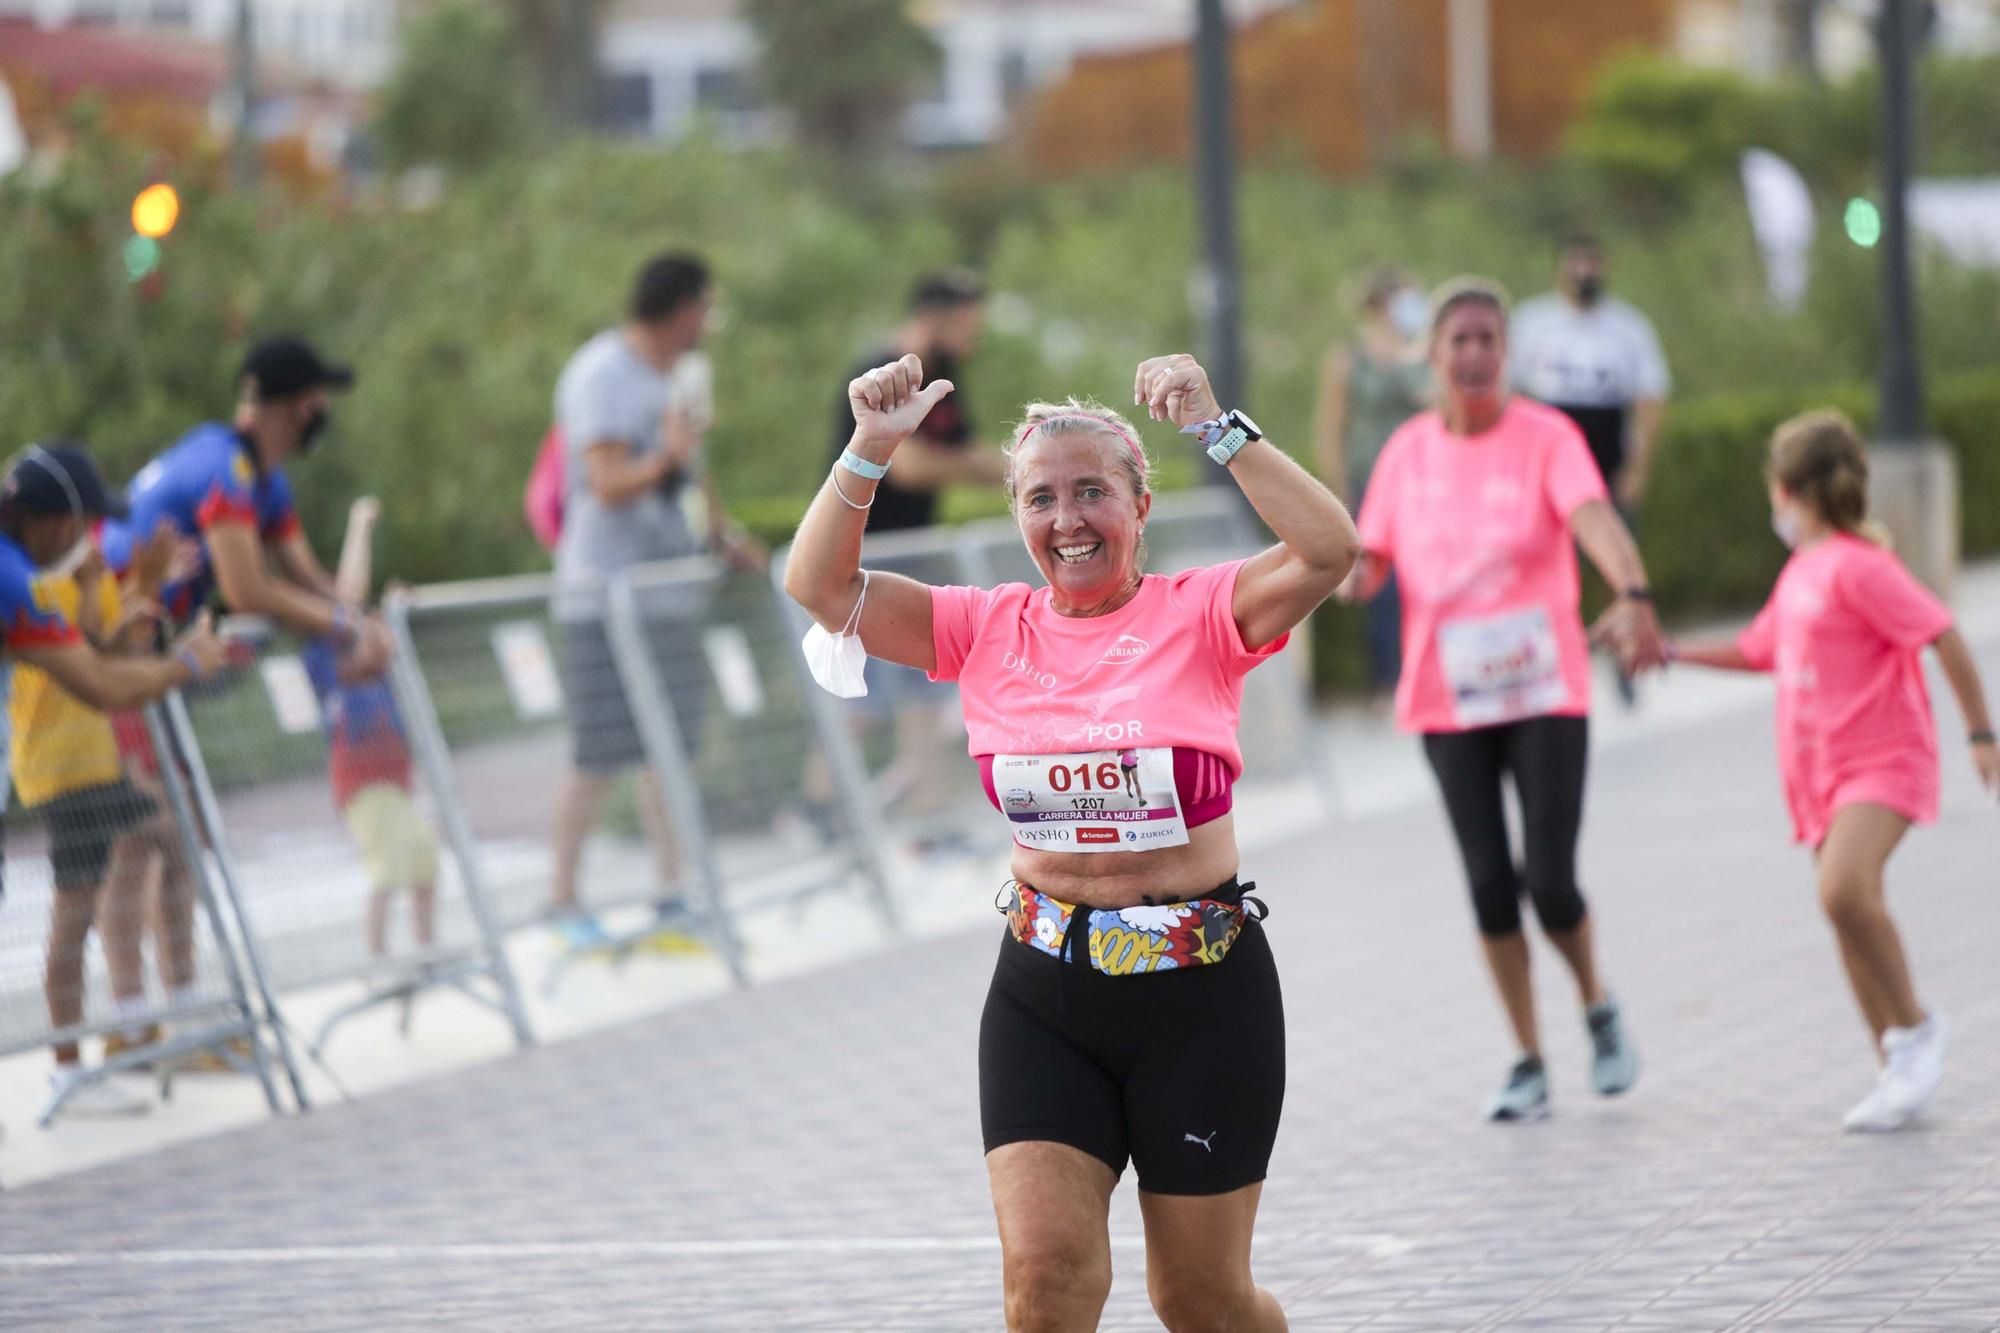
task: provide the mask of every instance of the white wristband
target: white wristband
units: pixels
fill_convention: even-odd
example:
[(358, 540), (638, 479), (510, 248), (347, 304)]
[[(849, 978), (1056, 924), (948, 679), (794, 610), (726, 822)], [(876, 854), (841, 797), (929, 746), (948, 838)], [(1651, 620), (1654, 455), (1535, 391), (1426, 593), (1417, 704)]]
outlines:
[(860, 456), (850, 449), (844, 449), (838, 460), (840, 466), (866, 479), (879, 480), (884, 477), (889, 469), (888, 464), (876, 464)]

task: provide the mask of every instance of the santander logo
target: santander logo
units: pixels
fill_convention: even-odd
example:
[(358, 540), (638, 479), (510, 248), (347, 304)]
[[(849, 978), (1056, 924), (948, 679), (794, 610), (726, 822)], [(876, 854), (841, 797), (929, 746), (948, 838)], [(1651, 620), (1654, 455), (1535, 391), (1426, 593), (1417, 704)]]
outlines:
[(1150, 644), (1145, 640), (1129, 634), (1121, 634), (1115, 643), (1108, 648), (1100, 659), (1100, 664), (1117, 665), (1128, 664), (1144, 656), (1150, 649)]

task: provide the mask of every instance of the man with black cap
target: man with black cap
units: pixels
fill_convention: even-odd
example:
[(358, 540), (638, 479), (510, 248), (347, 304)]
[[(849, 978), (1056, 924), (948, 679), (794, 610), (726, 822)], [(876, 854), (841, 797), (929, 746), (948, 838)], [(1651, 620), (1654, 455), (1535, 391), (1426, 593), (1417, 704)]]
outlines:
[(167, 615), (182, 623), (218, 592), (230, 611), (270, 617), (306, 637), (328, 636), (355, 655), (356, 670), (376, 670), (386, 663), (391, 640), (379, 618), (339, 601), (332, 577), (315, 556), (300, 527), (285, 466), (311, 449), (329, 421), (329, 391), (350, 388), (355, 378), (350, 368), (329, 362), (299, 337), (275, 336), (255, 343), (241, 364), (234, 420), (198, 425), (140, 471), (129, 487), (131, 514), (127, 521), (106, 527), (105, 552), (114, 570), (126, 568), (133, 546), (165, 519), (185, 540), (189, 573), (162, 591)]
[[(73, 1030), (84, 1019), (84, 948), (93, 923), (105, 920), (98, 902), (116, 842), (159, 816), (157, 802), (124, 774), (106, 710), (134, 708), (222, 666), (223, 648), (203, 616), (162, 656), (132, 656), (103, 636), (109, 655), (83, 629), (96, 626), (97, 574), (103, 568), (89, 540), (93, 523), (124, 513), (86, 454), (72, 444), (29, 445), (0, 486), (0, 637), (18, 668), (10, 681), (9, 713), (14, 731), (10, 773), (23, 802), (37, 807), (48, 827), (54, 884), (45, 987), (53, 1031)], [(77, 1042), (56, 1043), (54, 1083), (72, 1113), (123, 1114), (147, 1109), (147, 1102), (107, 1083), (83, 1083)], [(172, 987), (192, 984), (191, 898), (172, 904), (163, 882), (161, 970)], [(107, 958), (114, 966), (138, 958), (137, 917), (121, 902), (118, 920), (104, 926)], [(143, 977), (113, 977), (143, 995)], [(133, 607), (140, 621), (154, 608)]]

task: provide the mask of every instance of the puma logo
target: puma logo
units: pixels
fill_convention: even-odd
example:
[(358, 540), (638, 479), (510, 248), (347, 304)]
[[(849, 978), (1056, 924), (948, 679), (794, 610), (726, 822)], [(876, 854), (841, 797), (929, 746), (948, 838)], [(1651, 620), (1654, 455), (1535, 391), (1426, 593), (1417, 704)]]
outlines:
[(1212, 1140), (1219, 1131), (1213, 1131), (1205, 1138), (1189, 1133), (1184, 1133), (1184, 1142), (1191, 1142), (1201, 1145), (1205, 1150), (1212, 1154)]

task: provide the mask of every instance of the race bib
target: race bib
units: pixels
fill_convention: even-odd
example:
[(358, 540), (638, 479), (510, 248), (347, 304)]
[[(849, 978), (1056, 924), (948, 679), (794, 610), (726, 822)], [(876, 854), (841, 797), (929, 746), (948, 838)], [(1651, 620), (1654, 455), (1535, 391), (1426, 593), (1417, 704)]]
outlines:
[(1535, 607), (1488, 617), (1465, 618), (1444, 622), (1439, 631), (1442, 670), (1452, 695), (1456, 720), (1465, 728), (1493, 725), (1548, 713), (1569, 702), (1554, 628), (1547, 608)]
[(1171, 747), (1148, 748), (1054, 755), (995, 755), (991, 770), (995, 791), (1018, 846), (1059, 852), (1143, 851), (1188, 844), (1188, 834), (1175, 783)]

